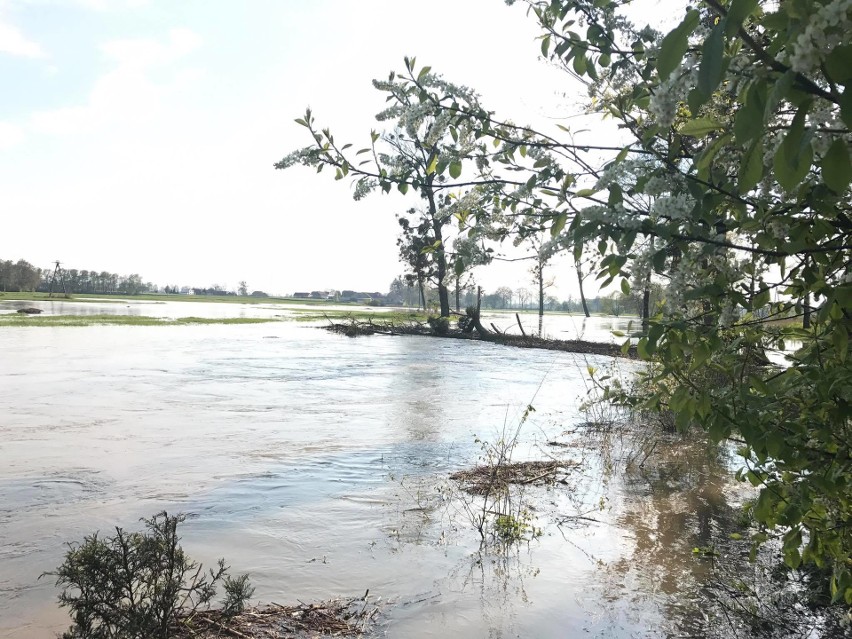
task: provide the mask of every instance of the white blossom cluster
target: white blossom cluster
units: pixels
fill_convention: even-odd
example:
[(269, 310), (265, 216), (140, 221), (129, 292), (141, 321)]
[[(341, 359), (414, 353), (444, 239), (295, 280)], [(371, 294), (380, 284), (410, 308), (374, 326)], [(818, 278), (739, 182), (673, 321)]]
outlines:
[(447, 131), (451, 121), (452, 117), (449, 111), (441, 111), (434, 119), (427, 129), (424, 139), (425, 146), (432, 147), (438, 143)]
[(443, 209), (448, 215), (454, 215), (457, 213), (468, 213), (476, 210), (480, 208), (482, 203), (482, 195), (480, 191), (475, 188), (460, 195), (452, 195), (453, 201), (449, 206)]
[(375, 180), (365, 177), (364, 177), (356, 181), (353, 195), (353, 199), (357, 201), (360, 200), (370, 193), (378, 184)]
[(777, 240), (783, 241), (787, 239), (789, 231), (789, 226), (783, 219), (774, 219), (768, 223), (768, 232)]
[(681, 220), (688, 219), (690, 213), (695, 205), (695, 201), (691, 196), (681, 193), (656, 198), (652, 206), (652, 213), (655, 217), (662, 218), (667, 218), (673, 220)]
[(799, 35), (792, 46), (792, 51), (788, 57), (788, 62), (794, 71), (807, 74), (811, 72), (819, 66), (822, 60), (838, 46), (846, 41), (849, 31), (852, 27), (852, 0), (831, 0), (811, 15), (806, 27)]
[(283, 158), (282, 160), (275, 164), (275, 168), (280, 169), (285, 169), (300, 164), (307, 166), (314, 166), (317, 162), (318, 150), (313, 147), (306, 147), (293, 152)]
[(622, 179), (628, 169), (627, 162), (622, 162), (620, 163), (613, 163), (606, 167), (601, 173), (594, 187), (595, 191), (599, 191), (607, 188), (614, 183), (621, 183)]
[(419, 103), (412, 105), (394, 105), (375, 115), (378, 121), (396, 120), (398, 126), (412, 139), (420, 139), (419, 133), (420, 129), (427, 120), (435, 115), (434, 109), (430, 103)]
[(838, 108), (827, 100), (817, 99), (808, 114), (808, 119), (811, 136), (811, 143), (816, 159), (821, 159), (834, 141), (840, 137), (846, 140), (847, 144), (852, 143), (852, 137), (848, 133), (844, 134), (838, 133), (847, 129), (846, 125), (841, 120)]
[(670, 127), (674, 122), (678, 106), (686, 97), (688, 92), (697, 80), (697, 60), (693, 55), (687, 55), (680, 68), (671, 73), (669, 77), (655, 88), (650, 98), (649, 109), (657, 124), (663, 127)]
[(627, 230), (638, 230), (641, 226), (641, 219), (638, 212), (628, 210), (621, 204), (613, 206), (594, 206), (585, 208), (581, 212), (582, 217), (587, 221), (596, 222), (605, 225), (610, 225)]
[(636, 288), (643, 288), (650, 278), (653, 269), (652, 260), (654, 252), (653, 243), (649, 243), (646, 247), (639, 251), (634, 258), (631, 264), (632, 285)]
[[(666, 299), (665, 304), (666, 312), (673, 314), (680, 313), (684, 304), (685, 293), (691, 289), (704, 284), (717, 273), (721, 273), (728, 286), (732, 287), (744, 277), (742, 268), (743, 263), (734, 258), (728, 251), (723, 251), (710, 255), (704, 254), (697, 251), (686, 251), (671, 270), (669, 285), (666, 291)], [(729, 308), (723, 307), (718, 319), (721, 326), (729, 326), (740, 313), (732, 303)], [(729, 295), (725, 299), (731, 299)]]
[(739, 319), (739, 312), (736, 306), (730, 297), (726, 297), (719, 312), (717, 323), (720, 328), (730, 328), (736, 320)]

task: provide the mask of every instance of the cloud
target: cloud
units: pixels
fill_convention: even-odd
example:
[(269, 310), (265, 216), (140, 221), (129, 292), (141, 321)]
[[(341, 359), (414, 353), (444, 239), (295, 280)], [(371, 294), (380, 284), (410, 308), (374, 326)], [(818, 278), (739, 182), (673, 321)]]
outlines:
[(151, 79), (149, 72), (156, 67), (169, 66), (198, 48), (202, 41), (198, 35), (187, 29), (173, 29), (165, 41), (150, 39), (131, 39), (111, 41), (101, 46), (102, 53), (114, 63), (114, 67), (95, 82), (86, 104), (47, 111), (33, 113), (30, 120), (32, 128), (38, 132), (57, 135), (86, 133), (109, 123), (135, 124), (152, 119), (160, 110), (163, 96), (173, 85), (181, 86), (193, 75), (179, 69), (174, 69), (172, 82), (158, 83)]
[(197, 34), (187, 29), (172, 29), (169, 34), (169, 39), (166, 43), (148, 39), (129, 39), (112, 41), (102, 45), (101, 49), (107, 57), (124, 67), (139, 68), (143, 69), (172, 62), (192, 52), (201, 45), (202, 40)]
[(0, 151), (11, 148), (21, 143), (25, 138), (25, 134), (23, 128), (10, 123), (0, 121)]
[(38, 58), (43, 58), (47, 56), (39, 44), (29, 39), (25, 36), (16, 28), (0, 21), (0, 53), (4, 53), (19, 57)]
[(97, 11), (103, 11), (139, 8), (149, 4), (149, 0), (72, 0), (75, 4), (85, 9)]

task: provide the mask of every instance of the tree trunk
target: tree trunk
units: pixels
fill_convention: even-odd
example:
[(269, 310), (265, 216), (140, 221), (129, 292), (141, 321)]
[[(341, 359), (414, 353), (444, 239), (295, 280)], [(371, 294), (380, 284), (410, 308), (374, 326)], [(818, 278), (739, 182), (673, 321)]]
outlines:
[(455, 301), (456, 313), (460, 312), (460, 277), (456, 275), (455, 282)]
[(537, 270), (537, 276), (539, 288), (539, 318), (543, 317), (544, 309), (544, 292), (543, 269), (543, 264), (539, 263)]
[(584, 293), (583, 284), (583, 280), (582, 267), (579, 261), (575, 261), (575, 266), (577, 274), (581, 301), (585, 317), (590, 317), (590, 314), (587, 303)]
[(649, 323), (650, 311), (650, 289), (646, 288), (643, 293), (642, 308), (642, 326), (643, 332), (647, 332)]
[(437, 245), (435, 252), (436, 271), (440, 306), (440, 313), (441, 317), (449, 317), (450, 313), (449, 294), (444, 280), (447, 272), (447, 265), (445, 249), (443, 242), (442, 231), (443, 223), (439, 218), (436, 204), (434, 191), (432, 185), (434, 177), (434, 173), (428, 176), (425, 190), (429, 207), (429, 211), (433, 232)]

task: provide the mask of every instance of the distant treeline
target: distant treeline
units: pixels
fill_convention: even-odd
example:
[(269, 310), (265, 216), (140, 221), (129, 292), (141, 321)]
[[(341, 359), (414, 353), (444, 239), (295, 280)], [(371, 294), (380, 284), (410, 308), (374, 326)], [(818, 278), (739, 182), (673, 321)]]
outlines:
[(133, 295), (157, 289), (151, 282), (145, 283), (139, 274), (121, 275), (104, 271), (69, 269), (62, 269), (57, 273), (54, 282), (54, 268), (39, 268), (22, 259), (15, 262), (8, 260), (0, 260), (0, 291), (17, 292), (49, 292), (52, 283), (52, 291), (74, 293), (121, 294)]
[[(486, 309), (503, 310), (532, 310), (538, 308), (538, 301), (534, 292), (524, 288), (513, 289), (504, 285), (492, 292), (483, 290), (481, 298), (481, 307)], [(633, 292), (629, 295), (625, 295), (619, 290), (608, 295), (586, 298), (586, 303), (590, 313), (598, 313), (618, 316), (624, 314), (641, 314), (643, 305), (642, 292)], [(421, 297), (415, 286), (409, 283), (401, 276), (393, 280), (386, 295), (373, 300), (373, 304), (385, 305), (422, 306)], [(554, 296), (546, 295), (543, 305), (544, 310), (577, 313), (585, 312), (581, 300), (570, 297), (566, 300), (560, 300)], [(477, 291), (473, 286), (460, 288), (458, 296), (458, 311), (477, 304)], [(427, 307), (434, 307), (438, 302), (438, 289), (427, 283), (422, 290)], [(655, 309), (661, 302), (663, 294), (661, 285), (654, 283), (650, 286), (650, 308)]]

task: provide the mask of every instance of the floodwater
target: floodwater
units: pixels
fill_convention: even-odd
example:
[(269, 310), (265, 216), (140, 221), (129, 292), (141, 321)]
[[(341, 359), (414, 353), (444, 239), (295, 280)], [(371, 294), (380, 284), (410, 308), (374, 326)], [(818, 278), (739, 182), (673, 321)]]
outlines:
[[(0, 636), (12, 639), (50, 638), (69, 625), (66, 613), (56, 607), (52, 579), (38, 577), (61, 563), (65, 543), (116, 525), (135, 529), (139, 518), (165, 509), (194, 515), (184, 524), (183, 543), (189, 555), (210, 564), (223, 555), (236, 572), (250, 572), (258, 601), (284, 603), (369, 594), (385, 601), (381, 631), (389, 637), (703, 637), (696, 598), (706, 571), (690, 550), (705, 543), (710, 530), (733, 511), (733, 492), (719, 479), (725, 462), (713, 459), (675, 471), (649, 462), (647, 473), (632, 477), (605, 473), (609, 462), (593, 457), (569, 475), (567, 486), (529, 489), (541, 537), (508, 547), (482, 546), (456, 495), (445, 492), (448, 474), (477, 462), (481, 440), (497, 441), (505, 429), (513, 431), (529, 403), (536, 408), (522, 428), (515, 459), (559, 455), (579, 461), (586, 454), (576, 447), (554, 449), (546, 444), (587, 419), (578, 408), (588, 391), (587, 366), (610, 367), (608, 358), (418, 337), (343, 337), (293, 322), (244, 325), (0, 328)], [(168, 317), (217, 313), (282, 314), (280, 307), (190, 303), (158, 305), (156, 311), (126, 305), (60, 302), (48, 312), (132, 312)], [(625, 327), (603, 320), (584, 329), (585, 340)], [(556, 525), (572, 515), (585, 516), (571, 524)]]

